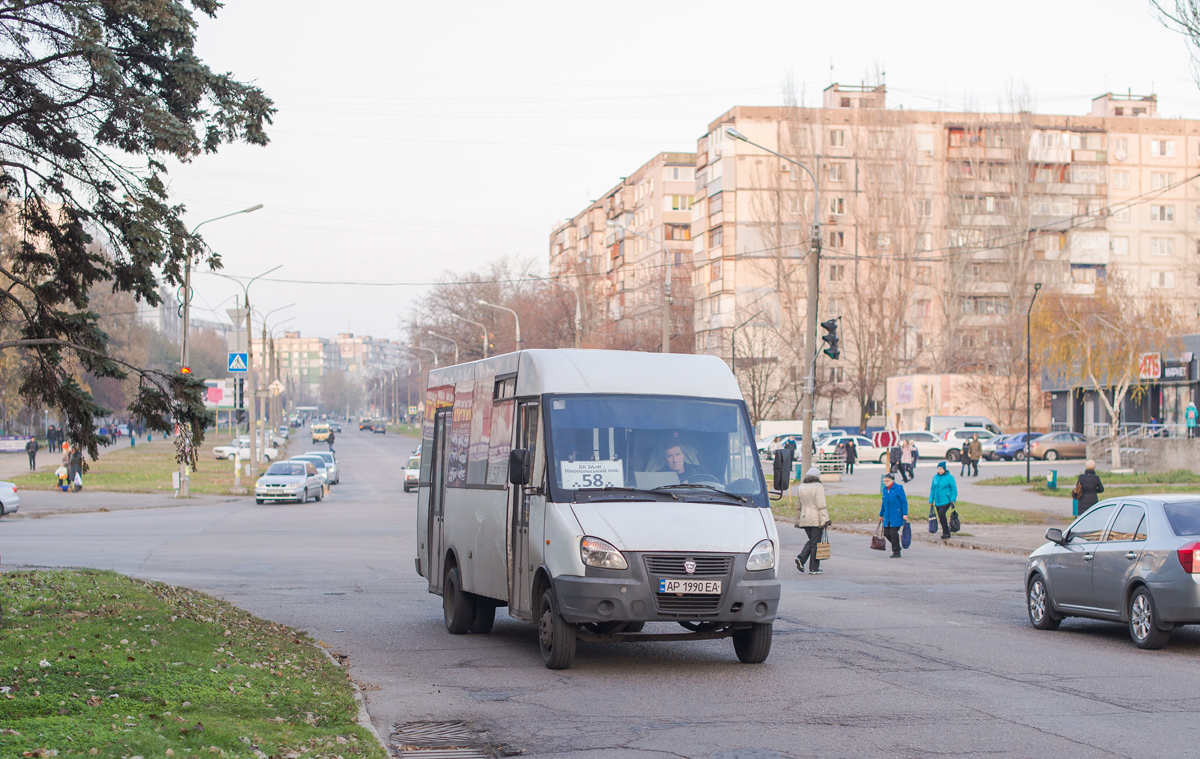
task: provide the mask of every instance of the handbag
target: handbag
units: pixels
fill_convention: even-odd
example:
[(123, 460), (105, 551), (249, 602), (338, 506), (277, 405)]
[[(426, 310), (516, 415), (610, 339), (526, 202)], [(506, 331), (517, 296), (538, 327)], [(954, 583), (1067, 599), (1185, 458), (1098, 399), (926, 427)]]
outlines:
[(901, 536), (901, 546), (903, 549), (907, 549), (911, 546), (912, 536), (911, 524), (906, 521), (902, 527)]
[(871, 542), (871, 550), (885, 550), (885, 543), (883, 535), (883, 530), (882, 519), (878, 524), (876, 532), (872, 535)]
[(1072, 490), (1072, 495), (1073, 499), (1077, 501), (1081, 499), (1083, 492), (1082, 481), (1077, 481), (1074, 486)]
[(956, 510), (952, 508), (951, 514), (949, 520), (949, 527), (951, 532), (959, 532), (961, 525), (958, 515)]
[(932, 504), (930, 507), (928, 521), (928, 531), (932, 534), (936, 533), (938, 529), (938, 520), (936, 516), (935, 508)]
[(819, 541), (816, 545), (816, 559), (820, 561), (829, 559), (831, 554), (828, 532), (828, 528), (824, 528), (822, 532)]

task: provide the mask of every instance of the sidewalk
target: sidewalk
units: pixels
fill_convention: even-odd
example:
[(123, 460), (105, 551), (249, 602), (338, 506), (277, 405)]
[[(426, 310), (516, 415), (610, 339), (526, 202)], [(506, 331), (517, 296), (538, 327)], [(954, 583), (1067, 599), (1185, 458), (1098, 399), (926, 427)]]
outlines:
[[(922, 518), (911, 521), (913, 541), (958, 548), (1027, 555), (1046, 542), (1045, 533), (1051, 525), (976, 525), (963, 523), (962, 531), (947, 541), (940, 540), (940, 532), (932, 534), (928, 532), (926, 519)], [(869, 536), (875, 534), (876, 524), (857, 522), (853, 523), (835, 523), (829, 528), (835, 531)], [(775, 519), (779, 530), (794, 529), (794, 519), (776, 515)]]

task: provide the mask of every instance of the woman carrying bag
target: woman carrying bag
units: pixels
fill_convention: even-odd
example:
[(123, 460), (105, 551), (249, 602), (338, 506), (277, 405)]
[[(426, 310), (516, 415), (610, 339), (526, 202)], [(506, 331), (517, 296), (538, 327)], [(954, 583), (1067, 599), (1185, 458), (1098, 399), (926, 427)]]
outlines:
[(891, 544), (892, 548), (891, 558), (901, 558), (901, 529), (908, 521), (908, 509), (906, 495), (902, 486), (895, 483), (894, 476), (889, 473), (883, 476), (883, 489), (881, 495), (880, 524), (882, 525), (884, 535)]
[(1100, 493), (1104, 493), (1104, 487), (1096, 471), (1096, 461), (1088, 460), (1085, 465), (1085, 471), (1079, 475), (1072, 494), (1078, 503), (1078, 514), (1083, 514), (1098, 502)]
[(939, 462), (936, 473), (932, 481), (929, 498), (930, 507), (936, 508), (937, 515), (942, 531), (941, 538), (945, 540), (951, 538), (951, 530), (946, 514), (953, 508), (957, 498), (957, 486), (954, 477), (948, 470), (945, 462)]
[(795, 561), (797, 569), (803, 573), (805, 561), (809, 561), (809, 574), (822, 574), (818, 557), (817, 547), (825, 530), (831, 523), (829, 518), (823, 486), (820, 481), (820, 469), (814, 466), (806, 472), (801, 485), (797, 488), (797, 521), (796, 526), (805, 530), (809, 539)]

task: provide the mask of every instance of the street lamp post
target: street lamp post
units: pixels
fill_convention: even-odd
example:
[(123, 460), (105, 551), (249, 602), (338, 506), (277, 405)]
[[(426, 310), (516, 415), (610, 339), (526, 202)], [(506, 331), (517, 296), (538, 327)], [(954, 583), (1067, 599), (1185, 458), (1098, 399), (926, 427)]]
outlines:
[[(188, 340), (190, 329), (191, 271), (191, 261), (192, 257), (189, 252), (185, 259), (185, 266), (182, 301), (181, 367), (188, 367), (190, 361)], [(201, 226), (208, 223), (241, 214), (250, 213), (263, 208), (262, 203), (250, 207), (199, 222), (193, 228), (190, 236), (194, 237)], [(178, 497), (190, 497), (190, 474), (188, 465), (180, 463), (179, 488)]]
[(521, 338), (520, 325), (519, 316), (515, 310), (502, 306), (496, 305), (478, 298), (477, 304), (499, 310), (505, 311), (513, 315), (515, 320), (515, 342), (517, 350), (523, 350), (523, 342)]
[(450, 312), (451, 316), (458, 319), (479, 327), (483, 330), (483, 340), (482, 344), (483, 352), (483, 358), (488, 358), (488, 331), (486, 325), (466, 318), (454, 312)]
[(550, 278), (535, 277), (535, 279), (553, 284), (565, 289), (573, 295), (575, 300), (574, 348), (579, 349), (581, 346), (582, 327), (581, 308), (581, 303), (579, 294), (574, 288)]
[(454, 346), (454, 363), (458, 365), (459, 361), (460, 347), (458, 342), (452, 338), (444, 336), (430, 330), (427, 330), (427, 334), (433, 337), (452, 343)]
[(249, 287), (256, 280), (279, 269), (283, 265), (278, 265), (251, 278), (245, 284), (233, 277), (215, 272), (208, 273), (234, 281), (242, 287), (244, 295), (246, 341), (247, 355), (247, 375), (246, 386), (250, 388), (251, 402), (247, 404), (248, 418), (248, 434), (250, 441), (250, 464), (252, 481), (257, 479), (258, 465), (257, 452), (254, 435), (249, 433), (255, 429), (257, 423), (254, 400), (256, 395), (255, 384), (255, 376), (253, 366), (251, 308), (248, 296)]
[[(267, 348), (268, 323), (267, 318), (273, 313), (297, 305), (293, 303), (273, 309), (267, 312), (261, 317), (261, 332), (262, 336), (260, 344), (264, 354), (263, 358), (264, 390), (269, 388), (270, 380), (273, 379), (271, 369), (271, 353)], [(262, 400), (263, 423), (261, 429), (256, 427), (251, 429), (251, 436), (258, 435), (261, 442), (261, 449), (265, 451), (270, 440), (267, 430), (271, 423), (271, 400), (268, 392)], [(290, 320), (295, 317), (290, 317), (279, 324)]]
[(606, 222), (607, 227), (621, 230), (626, 233), (639, 237), (659, 246), (663, 254), (664, 284), (662, 294), (662, 317), (661, 322), (662, 332), (660, 353), (670, 353), (671, 316), (670, 312), (671, 300), (671, 270), (670, 253), (664, 244), (649, 236), (630, 229), (611, 219)]
[(1034, 290), (1027, 311), (1027, 385), (1026, 389), (1027, 421), (1026, 439), (1024, 445), (1025, 451), (1027, 484), (1031, 481), (1030, 441), (1031, 429), (1031, 312), (1038, 293), (1043, 285), (1037, 281), (1034, 285)]
[(802, 408), (803, 438), (801, 471), (808, 471), (812, 464), (812, 431), (815, 401), (815, 365), (818, 354), (817, 337), (818, 313), (817, 306), (821, 243), (819, 219), (819, 184), (810, 168), (794, 160), (750, 140), (733, 128), (725, 128), (726, 135), (754, 146), (800, 168), (809, 176), (814, 186), (814, 197), (808, 273), (808, 292), (806, 314), (806, 346), (811, 354), (807, 364)]
[(433, 357), (435, 367), (439, 365), (439, 357), (436, 351), (430, 348), (414, 345), (401, 345), (409, 350), (420, 350), (429, 352)]

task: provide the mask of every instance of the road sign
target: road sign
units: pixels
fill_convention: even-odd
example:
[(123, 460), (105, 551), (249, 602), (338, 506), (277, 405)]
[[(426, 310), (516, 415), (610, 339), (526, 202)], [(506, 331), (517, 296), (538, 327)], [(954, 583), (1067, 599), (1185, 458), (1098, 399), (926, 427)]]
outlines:
[(408, 408), (408, 415), (416, 415), (418, 412), (418, 407), (414, 405), (410, 405)]
[(272, 396), (277, 396), (283, 392), (284, 386), (279, 380), (275, 380), (269, 384), (269, 389)]
[(228, 372), (247, 372), (248, 368), (248, 354), (245, 352), (228, 352)]

